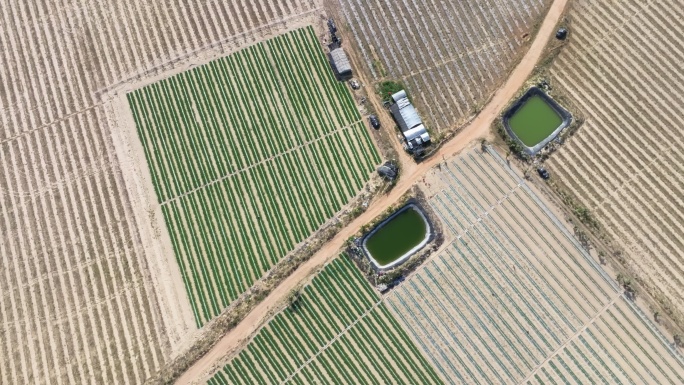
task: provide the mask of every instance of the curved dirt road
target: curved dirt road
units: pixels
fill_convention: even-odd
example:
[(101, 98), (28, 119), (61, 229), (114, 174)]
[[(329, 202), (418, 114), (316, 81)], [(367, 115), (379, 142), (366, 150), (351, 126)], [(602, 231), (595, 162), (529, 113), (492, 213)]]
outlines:
[(545, 18), (529, 50), (511, 74), (505, 84), (496, 92), (491, 100), (476, 118), (441, 148), (439, 152), (426, 161), (415, 166), (408, 175), (404, 175), (390, 193), (375, 200), (365, 212), (340, 231), (335, 237), (288, 277), (260, 303), (234, 328), (223, 337), (213, 348), (178, 379), (177, 384), (201, 383), (205, 381), (212, 370), (227, 353), (235, 349), (260, 326), (273, 308), (284, 301), (289, 292), (319, 267), (335, 257), (346, 240), (357, 232), (363, 225), (382, 213), (390, 205), (396, 201), (431, 168), (445, 159), (451, 158), (475, 140), (490, 136), (489, 128), (504, 107), (522, 86), (532, 72), (563, 13), (568, 0), (555, 0)]

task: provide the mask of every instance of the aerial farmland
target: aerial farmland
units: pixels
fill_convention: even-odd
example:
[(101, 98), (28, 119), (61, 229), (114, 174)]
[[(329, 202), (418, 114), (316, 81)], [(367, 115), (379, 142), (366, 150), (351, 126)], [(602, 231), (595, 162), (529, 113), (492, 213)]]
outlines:
[[(114, 2), (5, 2), (0, 5), (0, 273), (0, 384), (415, 384), (684, 383), (681, 219), (682, 215), (681, 95), (682, 11), (677, 2), (594, 2), (583, 0), (481, 0), (468, 2), (331, 0)], [(418, 162), (401, 149), (401, 125), (380, 87), (389, 84), (402, 107), (410, 106), (437, 144)], [(495, 128), (506, 125), (535, 151), (516, 157), (508, 139)], [(590, 237), (578, 230), (578, 211), (591, 216)], [(536, 97), (527, 105), (517, 98), (526, 93)], [(528, 89), (542, 75), (538, 91)], [(596, 256), (607, 251), (610, 263)]]
[(661, 302), (680, 325), (684, 324), (684, 271), (682, 267), (684, 248), (682, 229), (684, 222), (684, 182), (682, 178), (684, 167), (681, 145), (684, 138), (681, 127), (684, 118), (678, 105), (684, 86), (684, 77), (676, 66), (684, 56), (684, 48), (679, 37), (682, 28), (681, 17), (668, 17), (669, 9), (681, 16), (682, 7), (678, 2), (646, 3), (630, 1), (601, 6), (589, 1), (576, 1), (571, 11), (574, 36), (550, 68), (551, 80), (558, 93), (572, 101), (586, 121), (579, 131), (549, 160), (550, 168), (564, 188), (593, 213), (634, 276)]
[[(294, 31), (130, 93), (128, 97), (151, 172), (153, 182), (198, 326), (218, 315), (276, 263), (329, 219), (359, 191), (380, 159), (348, 91), (332, 75), (311, 28)], [(300, 68), (311, 68), (307, 75)]]

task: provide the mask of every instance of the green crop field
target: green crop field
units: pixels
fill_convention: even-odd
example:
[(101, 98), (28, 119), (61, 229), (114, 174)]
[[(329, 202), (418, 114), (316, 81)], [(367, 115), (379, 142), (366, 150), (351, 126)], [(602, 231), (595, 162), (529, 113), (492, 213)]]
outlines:
[(156, 191), (198, 326), (216, 316), (284, 256), (309, 236), (361, 190), (380, 159), (346, 85), (335, 80), (312, 29), (308, 27), (285, 34), (132, 92), (128, 97)]
[(209, 385), (240, 384), (283, 384), (334, 383), (365, 384), (369, 383), (400, 384), (438, 384), (442, 382), (414, 344), (381, 302), (378, 295), (346, 256), (340, 256), (332, 262), (303, 289), (297, 302), (279, 313), (265, 326), (261, 329), (252, 341), (220, 371), (209, 380)]

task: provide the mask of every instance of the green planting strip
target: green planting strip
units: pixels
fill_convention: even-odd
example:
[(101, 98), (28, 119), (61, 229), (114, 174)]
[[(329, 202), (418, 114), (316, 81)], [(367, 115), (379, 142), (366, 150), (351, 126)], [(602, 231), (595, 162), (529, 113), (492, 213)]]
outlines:
[[(251, 125), (247, 127), (243, 127), (243, 131), (239, 134), (246, 138), (253, 132), (265, 129), (266, 125), (263, 119), (263, 113), (258, 102), (255, 98), (253, 89), (251, 89), (251, 85), (248, 81), (248, 76), (241, 67), (238, 61), (240, 59), (232, 55), (226, 58), (227, 64), (234, 74), (240, 74), (236, 78), (237, 82), (237, 86), (234, 90), (238, 92), (245, 108), (248, 110), (248, 116), (251, 121)], [(270, 156), (270, 149), (266, 149), (266, 145), (265, 141), (259, 140), (250, 142), (254, 145), (243, 147), (243, 149), (255, 150), (259, 150), (258, 152), (252, 151), (253, 158), (249, 165), (257, 163)]]
[[(312, 48), (319, 45), (317, 39), (311, 40), (302, 29), (296, 32), (300, 38), (295, 40), (299, 50), (307, 53), (301, 57), (306, 61), (307, 67), (315, 71), (323, 86), (329, 93), (334, 93), (337, 98), (330, 98), (332, 107), (335, 112), (338, 121), (340, 125), (345, 126), (352, 122), (354, 116), (349, 113), (349, 107), (344, 94), (340, 90), (339, 83), (333, 76), (332, 71), (329, 65), (322, 64), (324, 54), (320, 49)], [(342, 110), (344, 117), (340, 115), (339, 110)]]
[(203, 75), (201, 78), (201, 84), (205, 94), (205, 99), (209, 106), (213, 124), (214, 135), (216, 139), (216, 143), (219, 147), (219, 151), (222, 155), (220, 162), (222, 168), (221, 175), (227, 175), (237, 169), (235, 155), (232, 148), (227, 143), (233, 144), (230, 138), (230, 134), (234, 132), (230, 129), (234, 126), (229, 122), (227, 117), (232, 117), (232, 110), (224, 108), (222, 96), (218, 92), (225, 92), (220, 85), (219, 79), (216, 78), (216, 68), (214, 62), (210, 65), (206, 65), (201, 67)]
[[(224, 216), (228, 222), (229, 218), (233, 225), (228, 227), (230, 233), (235, 234), (234, 251), (233, 258), (237, 259), (240, 265), (240, 275), (243, 279), (241, 287), (243, 292), (251, 285), (252, 279), (246, 261), (253, 258), (255, 252), (247, 236), (244, 226), (235, 224), (240, 224), (245, 222), (241, 216), (245, 211), (239, 206), (234, 193), (236, 189), (232, 183), (234, 178), (228, 178), (219, 184), (215, 185), (220, 202), (224, 208)], [(226, 201), (226, 197), (230, 208), (225, 208)], [(236, 239), (239, 235), (239, 241)]]
[[(392, 302), (387, 302), (394, 310), (394, 311), (402, 320), (406, 328), (416, 339), (416, 340), (421, 346), (426, 355), (432, 355), (426, 343), (420, 338), (418, 338), (419, 334), (407, 320), (404, 314), (408, 314), (413, 320), (416, 325), (420, 326), (415, 315), (406, 306), (405, 302), (397, 296), (397, 300), (402, 303), (402, 306), (406, 309), (406, 313), (402, 313), (396, 304)], [(435, 341), (429, 333), (425, 333), (425, 336), (441, 357), (452, 367), (452, 363), (446, 356), (442, 350), (438, 347)], [(445, 378), (450, 378), (451, 375), (447, 373), (438, 360), (434, 360), (433, 363)], [(454, 373), (460, 380), (464, 384), (468, 383), (464, 379), (459, 371), (455, 371)], [(469, 369), (463, 365), (459, 356), (455, 356), (467, 371)], [(478, 383), (475, 378), (471, 376), (474, 382)]]
[[(313, 175), (309, 173), (309, 161), (303, 157), (301, 151), (294, 151), (284, 156), (291, 170), (295, 170), (298, 177), (296, 183), (300, 190), (304, 192), (309, 203), (309, 208), (314, 211), (314, 228), (317, 228), (324, 223), (327, 217), (327, 210), (324, 211), (329, 205), (325, 195), (320, 191), (320, 187)], [(316, 201), (317, 196), (321, 201)], [(317, 194), (314, 195), (314, 188)], [(304, 170), (304, 164), (307, 168)]]
[(279, 178), (278, 183), (280, 187), (286, 189), (290, 194), (293, 205), (288, 208), (301, 227), (301, 238), (297, 239), (300, 241), (304, 239), (317, 227), (309, 217), (309, 210), (307, 209), (311, 203), (307, 204), (306, 200), (302, 198), (299, 184), (298, 175), (294, 172), (294, 168), (289, 162), (289, 156), (285, 155), (274, 159), (273, 164), (278, 167), (280, 171), (276, 174)]
[(376, 338), (384, 343), (378, 344), (378, 347), (382, 349), (386, 352), (385, 356), (389, 355), (392, 359), (396, 367), (404, 374), (405, 378), (409, 380), (413, 378), (418, 380), (418, 376), (414, 378), (413, 369), (406, 363), (410, 360), (404, 353), (400, 354), (398, 352), (403, 351), (402, 346), (395, 344), (394, 340), (391, 337), (391, 329), (387, 328), (385, 323), (381, 322), (380, 321), (375, 310), (374, 310), (363, 320), (368, 323), (370, 331), (376, 330), (377, 332)]
[[(274, 356), (277, 360), (278, 366), (282, 368), (286, 378), (297, 369), (293, 364), (288, 358), (292, 356), (291, 350), (287, 348), (283, 349), (275, 340), (275, 338), (271, 332), (270, 332), (268, 327), (264, 327), (259, 333), (263, 337), (267, 350), (266, 349), (267, 354)], [(287, 355), (284, 354), (283, 350), (286, 350)]]
[[(317, 162), (310, 157), (307, 152), (308, 148), (305, 147), (294, 153), (296, 158), (294, 162), (301, 167), (302, 164), (306, 169), (301, 171), (308, 179), (308, 187), (316, 190), (311, 192), (322, 202), (318, 206), (320, 211), (322, 211), (322, 220), (321, 224), (324, 223), (327, 218), (331, 218), (334, 214), (333, 208), (336, 204), (336, 197), (332, 191), (328, 183), (320, 183), (321, 174), (317, 170)], [(328, 191), (327, 195), (323, 188), (324, 188)]]
[[(277, 314), (269, 324), (269, 325), (278, 342), (280, 342), (277, 349), (286, 350), (287, 352), (287, 356), (292, 359), (294, 367), (296, 368), (304, 364), (309, 357), (302, 348), (301, 343), (295, 339), (293, 339), (291, 334), (283, 331), (283, 329), (278, 324), (273, 321), (281, 316)], [(292, 369), (290, 373), (294, 372), (297, 369)]]
[(276, 62), (276, 66), (281, 78), (288, 86), (287, 88), (290, 95), (294, 95), (297, 102), (296, 111), (306, 116), (308, 123), (306, 126), (306, 140), (309, 141), (319, 136), (317, 126), (311, 113), (312, 107), (306, 103), (308, 96), (304, 96), (305, 88), (302, 84), (301, 80), (297, 74), (291, 59), (284, 52), (281, 39), (277, 38), (273, 40), (273, 44), (269, 44), (272, 56)]
[(230, 120), (230, 125), (225, 122), (225, 113), (219, 115), (224, 122), (226, 129), (222, 134), (224, 137), (224, 141), (230, 144), (228, 147), (231, 158), (235, 163), (234, 167), (230, 170), (233, 171), (244, 168), (247, 164), (239, 153), (239, 149), (235, 148), (233, 135), (246, 129), (247, 125), (241, 110), (233, 98), (235, 92), (228, 92), (233, 90), (234, 86), (230, 82), (229, 74), (226, 69), (224, 59), (209, 63), (213, 76), (213, 80), (220, 96), (221, 103), (227, 113)]
[(371, 352), (367, 344), (368, 340), (367, 341), (366, 337), (361, 336), (359, 331), (357, 327), (358, 323), (348, 331), (346, 335), (349, 336), (350, 340), (357, 346), (361, 349), (362, 353), (371, 363), (374, 367), (382, 379), (382, 384), (391, 384), (396, 383), (390, 379), (387, 374), (388, 368), (386, 367), (382, 368), (382, 365), (377, 365), (376, 360), (373, 359), (377, 353)]
[(302, 167), (302, 163), (306, 163), (306, 160), (296, 159), (298, 151), (285, 154), (282, 157), (286, 164), (292, 175), (290, 181), (298, 191), (300, 199), (301, 206), (308, 207), (308, 210), (302, 210), (301, 213), (309, 213), (313, 214), (310, 223), (313, 229), (317, 228), (325, 221), (325, 217), (322, 211), (321, 207), (326, 205), (325, 201), (317, 202), (311, 192), (311, 184), (316, 185), (316, 183), (310, 183), (304, 170)]
[[(289, 52), (294, 53), (293, 58), (294, 65), (300, 75), (306, 82), (310, 97), (316, 96), (314, 100), (323, 122), (323, 134), (329, 133), (337, 127), (341, 127), (346, 125), (344, 119), (340, 119), (338, 109), (325, 86), (325, 81), (316, 71), (316, 67), (312, 66), (307, 56), (307, 49), (302, 47), (300, 39), (294, 38), (290, 35), (284, 37), (285, 43)], [(334, 120), (330, 113), (331, 108), (336, 116)], [(309, 69), (308, 73), (304, 75), (302, 68)], [(317, 79), (320, 81), (321, 85), (316, 84)]]
[[(368, 318), (363, 318), (357, 323), (353, 329), (359, 332), (362, 337), (362, 341), (370, 347), (374, 354), (369, 356), (369, 359), (378, 358), (383, 363), (380, 366), (392, 376), (395, 380), (390, 383), (394, 383), (398, 384), (402, 382), (401, 378), (396, 375), (395, 371), (389, 368), (393, 368), (392, 364), (387, 358), (380, 350), (378, 345), (374, 342), (371, 334), (372, 328), (368, 323)], [(369, 327), (371, 331), (367, 330), (366, 327)]]
[(366, 126), (364, 122), (359, 122), (354, 125), (355, 130), (360, 131), (361, 135), (364, 139), (363, 142), (365, 151), (363, 151), (364, 155), (367, 159), (371, 171), (373, 170), (373, 166), (379, 164), (381, 160), (380, 156), (376, 147), (371, 139)]
[[(346, 157), (341, 161), (339, 156), (335, 156), (337, 157), (333, 157), (333, 161), (335, 162), (337, 169), (341, 175), (344, 181), (347, 188), (347, 194), (350, 198), (354, 196), (356, 188), (352, 183), (349, 176), (347, 170), (353, 170), (353, 168), (348, 165), (343, 165), (342, 162), (346, 161)], [(330, 149), (340, 148), (338, 142), (337, 146), (332, 142), (330, 135), (324, 138), (325, 145), (327, 143), (327, 150), (322, 150), (326, 153), (330, 153)]]
[(362, 380), (365, 378), (350, 357), (350, 355), (341, 348), (340, 344), (337, 341), (329, 347), (325, 353), (329, 354), (333, 362), (338, 369), (338, 373), (341, 373), (346, 380), (347, 383), (366, 383)]
[[(337, 308), (339, 305), (329, 300), (325, 302), (326, 296), (322, 300), (314, 290), (318, 291), (317, 284), (316, 287), (312, 288), (310, 292), (311, 298), (310, 300), (320, 309), (319, 314), (321, 313), (331, 331), (328, 337), (328, 341), (332, 340), (335, 336), (341, 332), (353, 319), (348, 321), (342, 317)], [(327, 303), (330, 307), (330, 310), (326, 310), (323, 304)], [(344, 313), (349, 317), (349, 312)]]
[[(345, 170), (341, 168), (339, 161), (335, 155), (332, 159), (328, 156), (329, 152), (323, 139), (312, 143), (310, 147), (317, 157), (323, 159), (326, 164), (328, 172), (324, 175), (328, 178), (334, 181), (338, 192), (342, 198), (343, 203), (349, 200), (353, 195), (349, 190), (348, 180), (345, 176)], [(323, 154), (325, 155), (318, 155)]]
[(333, 143), (333, 145), (338, 147), (331, 147), (334, 148), (339, 148), (342, 155), (341, 158), (343, 158), (346, 164), (345, 170), (349, 170), (349, 173), (354, 180), (352, 196), (362, 187), (365, 181), (360, 176), (363, 172), (363, 164), (354, 162), (351, 158), (351, 156), (349, 152), (353, 152), (353, 145), (348, 151), (341, 138), (343, 131), (339, 131), (333, 135), (329, 137)]
[[(170, 106), (161, 102), (162, 98), (160, 94), (161, 90), (161, 86), (156, 84), (151, 86), (147, 99), (150, 104), (150, 110), (155, 121), (155, 133), (162, 140), (158, 145), (162, 146), (152, 150), (165, 155), (167, 165), (171, 169), (161, 177), (167, 177), (173, 181), (176, 191), (169, 191), (167, 199), (172, 198), (180, 194), (188, 188), (190, 172), (185, 169), (187, 160), (184, 153), (180, 153), (176, 147), (176, 140), (173, 136), (174, 127), (179, 127), (175, 122), (170, 122), (170, 118), (166, 110)], [(182, 187), (179, 186), (178, 179), (182, 180)]]
[[(289, 247), (285, 242), (287, 235), (287, 230), (285, 224), (281, 215), (278, 214), (282, 212), (274, 202), (274, 196), (264, 170), (264, 166), (259, 166), (251, 170), (251, 175), (257, 175), (254, 179), (258, 192), (258, 196), (262, 198), (261, 202), (266, 213), (262, 220), (268, 222), (272, 232), (272, 242), (269, 242), (270, 262), (269, 266), (277, 262), (278, 257), (286, 254)], [(272, 247), (274, 242), (277, 250)], [(273, 228), (274, 224), (277, 228)]]
[[(257, 230), (254, 222), (258, 219), (254, 218), (250, 218), (247, 216), (259, 215), (259, 212), (254, 207), (252, 200), (254, 198), (247, 187), (248, 183), (245, 173), (237, 174), (236, 182), (240, 183), (238, 190), (232, 190), (240, 194), (240, 196), (236, 195), (236, 197), (241, 198), (242, 208), (244, 216), (240, 223), (242, 226), (247, 228), (249, 232), (249, 240), (253, 240), (255, 249), (257, 254), (261, 254), (260, 244), (267, 241), (266, 239), (262, 239), (258, 236), (263, 233)], [(260, 277), (262, 272), (256, 264), (259, 259), (258, 255), (253, 255), (249, 260), (251, 267), (257, 278)], [(248, 207), (246, 207), (245, 200), (247, 201), (254, 214), (251, 214)]]
[[(364, 359), (360, 356), (358, 352), (351, 344), (349, 334), (345, 333), (344, 335), (340, 337), (336, 343), (343, 345), (346, 350), (350, 352), (353, 357), (353, 363), (356, 363), (363, 372), (365, 374), (364, 383), (370, 383), (368, 380), (372, 381), (374, 384), (379, 385), (380, 383), (373, 375), (368, 366), (364, 363)], [(371, 365), (375, 366), (375, 362), (371, 362)]]
[[(171, 202), (170, 206), (173, 212), (173, 216), (176, 220), (170, 220), (166, 223), (169, 227), (169, 232), (172, 234), (178, 234), (184, 247), (185, 252), (184, 254), (187, 259), (190, 268), (192, 272), (193, 281), (195, 285), (195, 289), (197, 294), (195, 300), (201, 304), (205, 321), (211, 318), (208, 304), (205, 295), (205, 293), (201, 285), (201, 281), (199, 277), (199, 273), (196, 266), (188, 239), (188, 233), (184, 231), (176, 233), (173, 229), (175, 223), (182, 227), (183, 222), (180, 215), (177, 204)], [(179, 254), (178, 259), (182, 258)], [(195, 246), (193, 239), (193, 247)]]
[[(295, 125), (292, 114), (292, 109), (288, 107), (289, 95), (284, 95), (286, 91), (282, 83), (277, 80), (272, 64), (269, 62), (267, 54), (262, 43), (254, 48), (259, 51), (254, 54), (260, 58), (257, 62), (258, 69), (262, 77), (267, 82), (267, 88), (272, 91), (268, 93), (271, 97), (273, 106), (277, 105), (274, 96), (275, 94), (282, 107), (275, 112), (281, 123), (282, 129), (276, 128), (276, 131), (282, 131), (282, 135), (286, 143), (285, 147), (289, 149), (293, 148), (301, 143), (304, 138), (300, 138), (299, 126), (304, 124), (301, 121)], [(287, 125), (283, 120), (283, 115), (287, 120)]]
[[(242, 59), (247, 63), (246, 66), (253, 81), (253, 85), (256, 87), (257, 95), (260, 99), (260, 105), (265, 111), (267, 124), (254, 134), (259, 137), (272, 146), (271, 156), (279, 154), (289, 149), (285, 144), (282, 132), (284, 125), (281, 113), (274, 108), (277, 108), (273, 94), (275, 91), (266, 82), (266, 78), (255, 59), (248, 53), (254, 53), (254, 48), (250, 47), (244, 55)], [(273, 140), (272, 136), (276, 137)]]
[(276, 167), (263, 167), (263, 170), (268, 173), (268, 176), (272, 182), (268, 184), (267, 195), (277, 198), (276, 204), (278, 208), (274, 215), (277, 215), (284, 220), (287, 220), (290, 230), (282, 234), (287, 246), (287, 250), (292, 250), (294, 246), (293, 238), (298, 241), (301, 229), (295, 225), (295, 219), (292, 218), (292, 212), (288, 209), (292, 207), (292, 203), (289, 202), (283, 187), (276, 176), (279, 171), (274, 169)]
[[(387, 338), (385, 339), (391, 342), (391, 346), (397, 347), (399, 351), (404, 351), (415, 354), (415, 351), (398, 339), (396, 327), (385, 318), (386, 314), (379, 309), (375, 309), (369, 314), (375, 323), (376, 327), (384, 332)], [(402, 357), (406, 362), (404, 365), (408, 364), (407, 370), (406, 374), (408, 378), (413, 378), (416, 382), (420, 382), (426, 384), (433, 383), (433, 379), (428, 379), (426, 372), (424, 367), (420, 367), (416, 364), (421, 362), (419, 357), (414, 357), (407, 354), (403, 354)], [(391, 327), (387, 327), (389, 323)]]
[[(372, 167), (369, 155), (365, 151), (362, 141), (358, 138), (353, 138), (352, 134), (357, 125), (356, 125), (343, 129), (340, 133), (343, 142), (347, 143), (350, 149), (349, 151), (352, 155), (358, 168), (361, 169), (355, 174), (360, 174), (364, 176), (368, 174), (372, 171)], [(362, 184), (366, 181), (363, 179)]]
[(211, 237), (210, 243), (205, 244), (206, 258), (210, 263), (217, 290), (221, 298), (221, 308), (225, 308), (231, 301), (226, 296), (226, 288), (230, 286), (231, 282), (231, 276), (228, 272), (225, 265), (225, 259), (222, 250), (224, 249), (221, 245), (215, 230), (221, 230), (221, 226), (213, 226), (211, 219), (216, 217), (217, 211), (212, 202), (210, 196), (209, 198), (204, 194), (208, 194), (208, 189), (202, 189), (197, 194), (193, 194), (189, 197), (200, 209), (202, 214), (199, 220), (199, 230), (203, 235), (203, 239), (207, 239), (206, 234)]
[(204, 96), (197, 89), (199, 81), (199, 67), (181, 74), (180, 78), (183, 83), (183, 89), (186, 95), (188, 109), (195, 119), (192, 119), (194, 130), (192, 131), (200, 149), (204, 160), (205, 160), (204, 167), (207, 179), (203, 182), (205, 183), (215, 180), (221, 175), (220, 158), (215, 151), (216, 139), (207, 134), (211, 133), (211, 125), (213, 125), (213, 116), (207, 113), (208, 104)]
[[(168, 227), (169, 233), (177, 263), (178, 263), (185, 286), (191, 301), (189, 301), (192, 308), (196, 324), (200, 328), (201, 322), (199, 312), (197, 308), (197, 302), (201, 302), (197, 297), (196, 299), (197, 294), (191, 284), (192, 277), (188, 277), (188, 272), (182, 256), (183, 252), (179, 243), (176, 232), (174, 228), (174, 223), (169, 216), (168, 212), (169, 208), (166, 206), (161, 206), (162, 212)], [(194, 270), (192, 269), (190, 274), (194, 274)]]
[[(337, 178), (331, 177), (332, 173), (327, 158), (322, 159), (318, 154), (313, 143), (301, 149), (309, 160), (307, 163), (314, 167), (313, 175), (316, 175), (321, 180), (320, 184), (324, 187), (327, 192), (327, 196), (331, 198), (330, 208), (333, 213), (340, 209), (344, 201), (346, 201), (343, 190), (339, 189), (339, 184), (340, 182)], [(332, 215), (327, 216), (331, 217)]]
[(205, 163), (208, 161), (198, 146), (200, 146), (194, 134), (197, 128), (193, 112), (189, 107), (189, 102), (184, 94), (185, 90), (184, 81), (184, 77), (171, 77), (168, 83), (164, 83), (167, 87), (167, 91), (171, 93), (176, 105), (176, 111), (180, 116), (183, 122), (183, 126), (179, 126), (179, 132), (183, 135), (181, 143), (188, 145), (192, 152), (193, 156), (189, 158), (192, 162), (195, 179), (191, 189), (196, 188), (210, 180), (206, 174), (206, 168)]
[(315, 349), (317, 350), (331, 340), (333, 336), (329, 329), (320, 321), (320, 313), (316, 313), (316, 309), (312, 307), (307, 289), (305, 289), (303, 294), (306, 294), (305, 301), (299, 300), (301, 301), (300, 306), (297, 311), (301, 317), (301, 319), (307, 326), (309, 332), (315, 335), (320, 345)]
[(209, 98), (207, 90), (204, 81), (206, 66), (202, 66), (189, 73), (190, 78), (189, 85), (194, 97), (195, 107), (199, 114), (202, 120), (202, 130), (198, 132), (198, 136), (201, 138), (202, 146), (210, 152), (209, 160), (211, 165), (210, 169), (211, 175), (211, 180), (215, 180), (221, 176), (228, 174), (223, 162), (225, 155), (221, 149), (222, 140), (217, 134), (218, 130), (217, 113)]
[(312, 82), (310, 73), (304, 73), (302, 69), (306, 65), (300, 60), (302, 53), (297, 50), (293, 49), (292, 45), (287, 36), (281, 36), (281, 48), (286, 52), (290, 66), (296, 76), (298, 84), (306, 93), (305, 100), (309, 102), (310, 109), (314, 114), (318, 123), (316, 132), (314, 136), (319, 137), (327, 132), (335, 126), (329, 116), (326, 107), (321, 102), (321, 96), (318, 92), (318, 86)]
[[(279, 190), (284, 192), (287, 198), (289, 205), (284, 207), (289, 214), (291, 226), (295, 231), (296, 242), (302, 241), (306, 236), (310, 230), (304, 222), (303, 215), (296, 215), (303, 213), (295, 211), (300, 206), (294, 197), (291, 190), (284, 179), (284, 175), (286, 174), (281, 158), (278, 158), (273, 161), (273, 165), (275, 166), (275, 170), (270, 169), (272, 180), (276, 182), (276, 189), (279, 185)], [(273, 171), (275, 171), (275, 176), (273, 172)]]
[[(234, 261), (237, 250), (233, 231), (228, 223), (230, 216), (225, 205), (225, 201), (217, 196), (217, 186), (210, 186), (204, 190), (208, 195), (208, 200), (212, 206), (212, 211), (217, 214), (212, 218), (216, 223), (215, 229), (219, 231), (222, 242), (219, 248), (220, 252), (219, 259), (225, 277), (228, 282), (227, 288), (229, 291), (229, 299), (228, 303), (230, 303), (238, 297), (242, 291), (241, 284), (243, 279)], [(231, 266), (227, 266), (226, 259), (230, 265)]]
[[(243, 178), (247, 181), (251, 180), (256, 190), (253, 190), (251, 187), (247, 190), (242, 191), (248, 196), (251, 197), (250, 201), (255, 212), (258, 217), (252, 222), (256, 222), (259, 234), (263, 237), (262, 249), (259, 255), (259, 259), (261, 262), (261, 272), (266, 271), (271, 267), (270, 256), (275, 254), (275, 250), (273, 246), (273, 238), (277, 237), (278, 235), (273, 227), (273, 223), (270, 219), (264, 203), (262, 199), (259, 199), (259, 189), (258, 178), (253, 167), (246, 172), (248, 178)], [(264, 244), (267, 252), (263, 251)], [(259, 209), (262, 206), (263, 211)]]
[[(279, 190), (279, 186), (275, 185), (276, 180), (272, 179), (273, 183), (269, 182), (269, 176), (273, 174), (272, 170), (264, 165), (256, 166), (256, 171), (259, 175), (259, 180), (262, 182), (263, 196), (269, 205), (271, 212), (267, 220), (275, 220), (278, 227), (278, 232), (275, 237), (278, 244), (278, 253), (273, 255), (271, 262), (276, 263), (279, 257), (284, 256), (294, 245), (292, 242), (290, 232), (287, 228), (284, 217), (289, 214), (285, 209), (281, 195), (274, 190)], [(288, 224), (293, 220), (288, 217), (287, 222)], [(267, 170), (270, 174), (266, 175)]]
[[(264, 132), (269, 132), (272, 128), (270, 111), (265, 107), (269, 105), (264, 96), (265, 93), (270, 91), (264, 90), (253, 71), (250, 65), (243, 62), (246, 60), (244, 50), (228, 57), (229, 59), (242, 75), (240, 80), (244, 87), (241, 91), (244, 90), (249, 95), (249, 99), (252, 103), (252, 107), (256, 113), (257, 125), (252, 127), (252, 131), (248, 131), (244, 133), (245, 136), (250, 135), (257, 139), (253, 142), (263, 143), (263, 151), (258, 161), (271, 157), (281, 151), (273, 146), (277, 141), (269, 139), (267, 135), (263, 135)], [(263, 136), (264, 140), (258, 140)]]
[[(169, 91), (165, 82), (161, 82), (152, 86), (155, 93), (155, 101), (159, 108), (159, 116), (164, 119), (164, 125), (159, 127), (168, 136), (167, 145), (175, 156), (176, 163), (175, 168), (180, 171), (168, 176), (175, 178), (182, 177), (184, 182), (184, 188), (170, 198), (175, 197), (191, 189), (195, 183), (195, 172), (192, 159), (188, 153), (188, 146), (184, 145), (179, 145), (179, 141), (183, 140), (181, 133), (183, 125), (178, 119), (177, 113), (173, 111), (178, 108), (172, 105), (171, 101), (173, 99), (168, 95)], [(161, 151), (168, 151), (164, 147)]]
[[(182, 207), (184, 208), (185, 216), (188, 221), (188, 225), (193, 228), (198, 227), (197, 232), (193, 234), (199, 235), (200, 240), (198, 243), (197, 237), (193, 237), (193, 241), (197, 243), (195, 258), (199, 261), (203, 276), (203, 282), (210, 296), (213, 310), (212, 317), (220, 313), (221, 307), (215, 295), (218, 287), (218, 282), (213, 281), (212, 276), (217, 280), (213, 266), (207, 266), (207, 258), (210, 265), (213, 258), (209, 246), (209, 242), (203, 225), (198, 207), (198, 203), (193, 199), (194, 195), (190, 195), (189, 199), (180, 201)], [(188, 215), (187, 208), (192, 211), (192, 215)], [(200, 242), (204, 247), (204, 253), (200, 248)]]
[[(233, 72), (232, 67), (228, 61), (228, 58), (223, 58), (218, 61), (218, 66), (217, 70), (223, 75), (223, 79), (227, 82), (225, 89), (221, 89), (225, 104), (229, 110), (233, 112), (231, 115), (231, 120), (239, 122), (234, 131), (236, 133), (248, 133), (252, 124), (247, 118), (253, 111), (242, 95), (242, 87), (236, 81), (239, 76)], [(240, 160), (239, 169), (242, 169), (255, 163), (256, 154), (252, 153), (251, 146), (246, 148), (245, 147), (235, 148), (235, 154)], [(229, 138), (229, 142), (235, 142), (235, 138)], [(245, 102), (244, 109), (240, 101)]]
[(427, 361), (424, 356), (410, 339), (405, 330), (399, 325), (394, 316), (390, 314), (384, 304), (381, 304), (375, 309), (383, 315), (385, 320), (388, 320), (395, 334), (393, 336), (394, 340), (401, 339), (395, 343), (398, 347), (400, 345), (408, 348), (408, 349), (413, 355), (415, 359), (410, 361), (413, 365), (420, 365), (415, 370), (423, 379), (423, 384), (441, 384), (442, 382), (432, 367)]

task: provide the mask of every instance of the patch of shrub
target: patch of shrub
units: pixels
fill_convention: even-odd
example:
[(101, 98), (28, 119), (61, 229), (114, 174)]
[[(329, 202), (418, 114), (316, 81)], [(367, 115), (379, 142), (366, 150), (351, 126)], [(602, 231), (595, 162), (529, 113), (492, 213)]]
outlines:
[[(383, 102), (387, 102), (391, 101), (391, 95), (397, 92), (406, 89), (402, 83), (394, 81), (384, 81), (378, 84), (378, 93), (382, 98)], [(410, 96), (407, 91), (407, 97), (411, 100)]]

